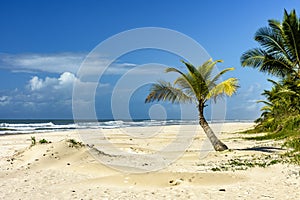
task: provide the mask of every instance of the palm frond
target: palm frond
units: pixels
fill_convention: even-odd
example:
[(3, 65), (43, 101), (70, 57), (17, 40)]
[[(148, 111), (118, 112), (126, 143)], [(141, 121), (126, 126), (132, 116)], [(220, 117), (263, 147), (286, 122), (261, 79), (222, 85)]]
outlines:
[(216, 75), (211, 81), (208, 87), (211, 88), (215, 86), (217, 81), (219, 80), (222, 75), (229, 71), (231, 71), (235, 69), (233, 68), (227, 68), (223, 70)]
[(156, 101), (169, 101), (173, 103), (183, 103), (192, 102), (193, 100), (194, 99), (190, 96), (186, 94), (181, 90), (171, 85), (171, 83), (163, 81), (159, 81), (159, 82), (152, 85), (149, 95), (146, 97), (145, 102), (146, 103), (148, 103)]
[(264, 61), (264, 59), (267, 54), (264, 50), (258, 48), (254, 48), (254, 49), (249, 50), (244, 53), (241, 57), (241, 64), (243, 67), (248, 66), (255, 68), (257, 68), (261, 66)]
[(287, 49), (292, 60), (299, 65), (300, 63), (300, 32), (299, 28), (300, 24), (299, 19), (297, 18), (295, 10), (292, 10), (290, 14), (289, 15), (285, 9), (284, 16), (284, 18), (282, 24), (283, 33), (284, 33), (283, 37), (288, 48)]
[(208, 87), (206, 83), (206, 81), (202, 76), (198, 70), (191, 64), (184, 61), (182, 61), (186, 66), (189, 72), (189, 73), (192, 77), (193, 83), (190, 85), (192, 86), (194, 91), (195, 91), (195, 94), (199, 100), (202, 96), (207, 94), (208, 92)]
[(292, 95), (300, 97), (300, 93), (299, 95), (297, 92), (287, 89), (282, 89), (275, 94), (281, 97), (284, 97), (281, 95), (285, 95), (290, 97)]
[(280, 33), (277, 29), (275, 29), (267, 27), (263, 27), (258, 30), (255, 35), (255, 40), (259, 42), (262, 47), (270, 54), (279, 54), (283, 55), (288, 58), (289, 56), (284, 46), (284, 41), (281, 34)]
[(284, 77), (288, 75), (289, 74), (295, 74), (297, 73), (290, 64), (290, 62), (284, 57), (280, 56), (276, 56), (266, 55), (264, 60), (262, 64), (259, 68), (260, 71), (273, 75), (281, 77)]
[(243, 54), (241, 58), (241, 62), (242, 66), (249, 66), (254, 68), (258, 68), (260, 71), (277, 76), (283, 77), (287, 74), (292, 73), (296, 73), (292, 67), (290, 65), (289, 61), (284, 57), (276, 55), (269, 55), (268, 53), (261, 49), (256, 48), (254, 49), (249, 50)]
[(268, 111), (266, 112), (270, 111), (269, 112), (273, 111), (273, 107), (268, 105), (266, 106), (264, 106), (259, 110), (264, 111)]
[[(174, 85), (178, 86), (178, 88), (179, 88), (184, 91), (184, 92), (190, 96), (196, 96), (195, 93), (193, 89), (195, 84), (192, 78), (189, 74), (188, 75), (187, 73), (185, 78), (181, 76), (182, 77), (178, 77), (174, 82)], [(188, 79), (190, 80), (187, 80)]]
[[(191, 86), (192, 82), (191, 77), (188, 76), (190, 75), (186, 75), (186, 77), (181, 77), (183, 76), (178, 77), (174, 82), (174, 85), (178, 85), (181, 89), (184, 89), (182, 90), (188, 89), (192, 90)], [(189, 78), (189, 82), (188, 80)]]
[(277, 32), (282, 32), (282, 29), (281, 22), (277, 20), (271, 19), (267, 21), (269, 22), (268, 23), (270, 27), (274, 30), (279, 31)]
[(202, 65), (197, 68), (199, 69), (197, 69), (202, 76), (204, 80), (210, 80), (211, 78), (211, 77), (213, 70), (215, 67), (217, 63), (221, 63), (224, 61), (222, 60), (218, 60), (212, 61), (214, 60), (210, 59), (207, 61)]
[[(188, 89), (186, 88), (190, 88), (191, 91), (189, 92), (195, 94), (195, 97), (197, 93), (199, 93), (196, 89), (195, 84), (193, 79), (190, 74), (186, 74), (175, 68), (171, 67), (170, 68), (166, 68), (165, 72), (175, 72), (180, 74), (181, 76), (177, 79), (181, 79), (180, 82), (182, 83), (182, 87)], [(176, 79), (174, 83), (175, 84), (177, 84), (178, 81), (180, 81)]]
[(213, 98), (215, 102), (219, 96), (220, 97), (221, 97), (225, 95), (227, 96), (231, 96), (236, 92), (238, 87), (239, 87), (238, 83), (238, 79), (234, 78), (230, 78), (218, 84), (213, 88), (210, 90), (206, 98), (208, 99)]
[(258, 103), (263, 103), (269, 106), (273, 106), (274, 105), (270, 102), (263, 100), (259, 100), (255, 102)]
[(271, 82), (273, 85), (278, 86), (279, 86), (279, 83), (271, 79), (267, 79), (267, 81)]

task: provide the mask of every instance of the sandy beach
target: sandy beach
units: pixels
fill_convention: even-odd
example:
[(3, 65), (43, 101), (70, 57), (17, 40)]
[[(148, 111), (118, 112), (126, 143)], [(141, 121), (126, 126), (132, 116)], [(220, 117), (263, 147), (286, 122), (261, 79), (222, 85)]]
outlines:
[[(1, 135), (0, 140), (0, 199), (152, 199), (298, 199), (300, 195), (300, 166), (279, 162), (281, 154), (285, 152), (279, 141), (256, 141), (240, 139), (246, 135), (235, 133), (255, 126), (251, 123), (225, 123), (220, 127), (216, 124), (211, 124), (214, 128), (220, 130), (219, 138), (231, 149), (223, 152), (214, 152), (207, 141), (204, 133), (200, 127), (193, 125), (178, 125), (155, 127), (139, 127), (119, 129), (109, 129), (101, 130), (105, 138), (86, 140), (85, 135), (96, 137), (97, 129), (77, 130), (46, 133), (11, 135)], [(196, 131), (191, 141), (191, 145), (182, 152), (180, 157), (167, 167), (161, 167), (160, 161), (145, 160), (144, 155), (155, 154), (173, 141), (178, 132), (183, 133), (181, 141), (187, 140)], [(113, 149), (119, 149), (124, 155), (112, 154), (108, 148), (100, 148), (108, 144), (113, 144)], [(44, 139), (52, 143), (31, 145), (33, 135), (37, 141)], [(146, 134), (152, 129), (156, 129), (156, 135), (150, 136)], [(137, 168), (125, 168), (133, 163), (134, 159)], [(86, 145), (71, 143), (70, 138)], [(176, 149), (171, 149), (168, 155), (173, 155)], [(156, 171), (146, 171), (159, 167), (163, 168)], [(96, 141), (92, 144), (86, 144), (86, 141)], [(140, 174), (139, 168), (146, 170)], [(131, 156), (132, 160), (128, 159), (125, 154)], [(135, 133), (130, 136), (126, 133)]]

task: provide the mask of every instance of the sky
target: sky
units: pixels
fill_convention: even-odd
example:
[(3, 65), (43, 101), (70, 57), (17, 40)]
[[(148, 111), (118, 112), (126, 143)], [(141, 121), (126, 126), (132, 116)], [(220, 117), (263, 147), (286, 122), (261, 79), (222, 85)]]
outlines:
[[(89, 54), (102, 42), (118, 34), (129, 30), (146, 27), (154, 27), (170, 29), (183, 34), (200, 44), (214, 61), (222, 58), (224, 62), (217, 65), (219, 70), (229, 67), (235, 67), (234, 71), (228, 72), (223, 78), (235, 77), (239, 79), (240, 87), (235, 95), (223, 101), (219, 107), (212, 104), (206, 108), (206, 114), (209, 119), (214, 118), (212, 113), (218, 110), (226, 111), (224, 118), (229, 119), (253, 120), (260, 116), (260, 105), (255, 101), (265, 98), (261, 94), (265, 88), (269, 90), (271, 86), (267, 79), (271, 77), (254, 69), (240, 67), (240, 56), (247, 50), (258, 46), (253, 37), (258, 28), (267, 26), (267, 19), (275, 19), (282, 20), (284, 9), (291, 10), (300, 8), (300, 1), (296, 0), (283, 1), (279, 0), (252, 0), (247, 1), (229, 0), (191, 1), (167, 0), (163, 1), (155, 0), (85, 0), (76, 0), (72, 1), (62, 0), (0, 0), (0, 118), (5, 119), (70, 119), (74, 117), (74, 84), (78, 83), (83, 84), (79, 70)], [(180, 59), (186, 59), (181, 56), (155, 49), (141, 49), (121, 55), (115, 60), (108, 59), (108, 50), (91, 62), (100, 69), (111, 63), (108, 68), (96, 82), (95, 93), (87, 87), (80, 89), (79, 94), (89, 98), (93, 104), (89, 104), (100, 119), (115, 119), (129, 117), (137, 119), (154, 118), (181, 118), (182, 107), (168, 103), (143, 104), (148, 93), (151, 80), (155, 81), (164, 77), (162, 69), (167, 66), (177, 67), (183, 70)], [(195, 106), (191, 105), (187, 110), (191, 118), (195, 118)], [(83, 103), (79, 105), (85, 112), (90, 112), (89, 107)], [(136, 84), (134, 90), (128, 90), (129, 83)], [(149, 80), (146, 84), (138, 83), (142, 80)], [(122, 47), (117, 45), (109, 48), (118, 49)], [(94, 83), (84, 81), (84, 86)], [(203, 63), (192, 63), (197, 66)], [(172, 74), (166, 78), (174, 78)], [(159, 63), (150, 66), (149, 63)]]

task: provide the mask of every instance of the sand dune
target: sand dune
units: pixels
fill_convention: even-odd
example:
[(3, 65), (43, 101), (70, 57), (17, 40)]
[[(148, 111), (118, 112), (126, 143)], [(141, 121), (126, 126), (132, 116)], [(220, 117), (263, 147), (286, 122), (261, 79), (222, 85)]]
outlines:
[[(279, 155), (285, 151), (271, 141), (256, 142), (239, 139), (239, 134), (232, 133), (250, 127), (254, 124), (238, 123), (235, 124), (225, 124), (222, 128), (221, 138), (233, 150), (222, 152), (210, 151), (211, 147), (204, 142), (206, 138), (203, 133), (199, 133), (193, 138), (193, 142), (180, 158), (167, 167), (158, 171), (142, 173), (129, 173), (125, 167), (132, 167), (133, 171), (139, 168), (149, 170), (148, 165), (156, 165), (155, 161), (138, 159), (144, 159), (143, 155), (147, 155), (160, 150), (174, 139), (174, 134), (183, 128), (178, 126), (161, 127), (159, 134), (147, 139), (131, 135), (122, 134), (121, 130), (104, 130), (106, 139), (114, 143), (124, 153), (112, 155), (108, 148), (96, 149), (97, 145), (106, 144), (102, 139), (92, 140), (96, 144), (90, 144), (86, 146), (75, 145), (69, 141), (70, 137), (79, 142), (83, 134), (89, 134), (95, 137), (92, 132), (97, 130), (85, 130), (79, 136), (77, 131), (47, 133), (34, 135), (38, 140), (44, 138), (52, 143), (31, 145), (30, 135), (18, 135), (2, 136), (0, 142), (1, 146), (0, 179), (0, 199), (7, 199), (221, 199), (251, 199), (255, 198), (262, 199), (297, 199), (300, 195), (300, 167), (289, 164), (278, 163), (264, 168), (258, 166), (243, 170), (239, 170), (246, 165), (239, 166), (248, 159), (258, 163), (263, 162), (267, 163), (279, 158)], [(189, 136), (189, 131), (202, 131), (198, 127), (184, 126), (185, 133)], [(109, 167), (101, 163), (101, 159), (106, 159), (105, 164), (110, 163)], [(242, 163), (234, 165), (229, 163), (234, 160)], [(134, 162), (125, 159), (135, 159), (135, 166), (129, 166)], [(135, 129), (135, 131), (145, 133), (145, 129)], [(127, 153), (131, 153), (131, 157), (126, 157)], [(188, 139), (183, 136), (181, 139)]]

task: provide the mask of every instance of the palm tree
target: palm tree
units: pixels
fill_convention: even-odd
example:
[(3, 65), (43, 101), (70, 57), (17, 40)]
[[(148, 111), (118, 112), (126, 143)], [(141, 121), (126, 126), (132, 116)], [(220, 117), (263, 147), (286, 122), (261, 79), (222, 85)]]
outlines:
[(266, 90), (262, 93), (266, 98), (268, 100), (260, 100), (256, 103), (263, 103), (266, 105), (261, 108), (262, 113), (260, 117), (255, 122), (259, 123), (255, 128), (259, 128), (263, 131), (269, 131), (280, 130), (285, 118), (289, 118), (291, 116), (299, 115), (300, 109), (300, 80), (296, 80), (295, 78), (291, 79), (290, 77), (278, 82), (270, 79), (267, 80), (273, 84), (272, 90)]
[(291, 10), (290, 14), (284, 9), (284, 15), (282, 23), (276, 20), (269, 20), (269, 27), (264, 27), (259, 29), (256, 33), (254, 38), (261, 46), (261, 48), (257, 48), (251, 49), (247, 51), (243, 54), (241, 58), (241, 62), (242, 66), (249, 66), (254, 68), (258, 68), (260, 71), (269, 73), (270, 74), (281, 77), (294, 76), (300, 78), (300, 20), (297, 16), (295, 10)]
[(217, 138), (213, 131), (210, 127), (204, 116), (204, 108), (206, 107), (206, 103), (209, 99), (213, 99), (215, 101), (220, 97), (225, 95), (229, 96), (233, 95), (236, 91), (238, 87), (238, 80), (235, 78), (230, 78), (220, 83), (217, 83), (221, 76), (225, 73), (229, 71), (234, 70), (234, 68), (228, 68), (223, 70), (213, 77), (212, 73), (216, 63), (222, 62), (222, 60), (211, 61), (213, 60), (211, 58), (202, 65), (197, 68), (192, 65), (192, 64), (182, 61), (188, 69), (188, 73), (184, 73), (179, 70), (175, 68), (167, 68), (165, 72), (174, 72), (179, 73), (180, 76), (175, 80), (174, 84), (168, 83), (170, 82), (159, 81), (151, 86), (150, 92), (145, 101), (147, 103), (155, 101), (170, 101), (173, 103), (196, 103), (199, 114), (199, 123), (203, 129), (213, 146), (216, 151), (223, 151), (229, 148)]

